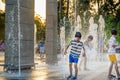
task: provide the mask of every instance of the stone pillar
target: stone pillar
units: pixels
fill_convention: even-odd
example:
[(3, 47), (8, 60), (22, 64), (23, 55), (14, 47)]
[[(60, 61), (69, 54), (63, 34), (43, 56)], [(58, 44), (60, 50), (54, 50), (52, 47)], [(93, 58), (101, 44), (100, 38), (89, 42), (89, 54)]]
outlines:
[(57, 0), (46, 0), (46, 48), (45, 46), (46, 54), (46, 63), (51, 64), (53, 64), (57, 62)]
[[(34, 0), (20, 0), (20, 7), (19, 11), (20, 15), (19, 14), (20, 24), (20, 35), (17, 33), (19, 33), (18, 26), (19, 28), (18, 23), (18, 5), (17, 1), (19, 0), (6, 0), (6, 6), (5, 23), (5, 64), (9, 65), (13, 65), (8, 67), (14, 69), (18, 69), (18, 65), (19, 61), (18, 63), (19, 53), (19, 46), (20, 48), (20, 56), (21, 60), (20, 58), (21, 64), (20, 62), (21, 68), (29, 68), (33, 66), (34, 62)], [(20, 38), (20, 42), (19, 44), (19, 40)], [(20, 43), (20, 47), (19, 45)]]
[(34, 26), (34, 55), (36, 52), (36, 48), (37, 44), (36, 40), (37, 38), (36, 37), (37, 31), (37, 27), (35, 23)]

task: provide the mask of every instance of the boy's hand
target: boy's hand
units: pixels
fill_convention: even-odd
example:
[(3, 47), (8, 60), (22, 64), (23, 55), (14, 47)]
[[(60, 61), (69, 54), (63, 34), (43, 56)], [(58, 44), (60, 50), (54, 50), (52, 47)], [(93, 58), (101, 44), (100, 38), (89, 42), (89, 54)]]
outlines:
[(67, 51), (65, 49), (64, 55), (68, 54), (67, 53)]
[(69, 48), (69, 45), (68, 45), (65, 50), (64, 55), (68, 54), (67, 53), (67, 49)]
[(86, 56), (85, 51), (82, 56), (85, 57)]
[(112, 47), (115, 47), (117, 45), (113, 44)]
[(84, 51), (82, 56), (85, 57), (86, 55), (86, 51), (84, 47), (83, 48)]

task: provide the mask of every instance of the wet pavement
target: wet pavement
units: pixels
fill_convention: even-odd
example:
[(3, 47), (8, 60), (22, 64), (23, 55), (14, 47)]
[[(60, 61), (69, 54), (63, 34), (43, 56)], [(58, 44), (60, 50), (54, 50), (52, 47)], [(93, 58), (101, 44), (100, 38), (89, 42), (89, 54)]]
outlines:
[[(21, 76), (19, 76), (17, 71), (11, 72), (4, 72), (2, 67), (0, 65), (0, 80), (68, 80), (66, 79), (69, 74), (69, 69), (68, 65), (67, 56), (66, 57), (60, 58), (61, 55), (58, 55), (58, 60), (59, 58), (58, 64), (52, 65), (48, 65), (45, 63), (45, 59), (40, 60), (40, 58), (38, 54), (35, 54), (35, 63), (38, 63), (35, 66), (35, 68), (33, 68), (30, 70), (23, 70), (21, 74)], [(92, 61), (91, 60), (88, 64), (88, 68), (87, 66), (88, 70), (87, 71), (81, 70), (79, 70), (78, 80), (110, 80), (107, 78), (107, 74), (109, 63), (106, 59), (103, 58), (103, 55), (100, 62), (100, 60)], [(0, 53), (0, 63), (4, 63), (4, 53)]]

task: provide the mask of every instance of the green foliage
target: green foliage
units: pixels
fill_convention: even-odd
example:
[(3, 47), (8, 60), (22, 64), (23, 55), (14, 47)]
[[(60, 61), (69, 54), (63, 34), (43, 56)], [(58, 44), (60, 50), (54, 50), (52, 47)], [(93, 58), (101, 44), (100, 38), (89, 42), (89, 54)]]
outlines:
[[(77, 2), (77, 12), (76, 14), (81, 16), (82, 24), (82, 28), (83, 26), (82, 32), (83, 30), (85, 34), (86, 33), (89, 27), (89, 19), (91, 16), (95, 17), (95, 22), (96, 23), (98, 24), (99, 15), (103, 15), (103, 16), (105, 20), (105, 27), (106, 41), (111, 37), (111, 33), (109, 32), (113, 29), (116, 29), (118, 32), (117, 40), (120, 44), (120, 1), (114, 0), (103, 0), (105, 1), (101, 0), (76, 0)], [(62, 0), (62, 17), (65, 17), (66, 15), (67, 9), (69, 8), (68, 16), (68, 20), (65, 21), (67, 21), (65, 27), (67, 32), (66, 33), (66, 37), (68, 37), (69, 37), (70, 28), (71, 24), (73, 24), (75, 20), (75, 15), (74, 17), (75, 11), (75, 0), (73, 0), (72, 4), (71, 1), (72, 0), (66, 0)], [(95, 11), (94, 7), (96, 4), (97, 2), (98, 8), (98, 13), (91, 13)], [(86, 23), (83, 22), (83, 17), (85, 12), (86, 12), (86, 16), (85, 17)], [(68, 3), (71, 5), (67, 6), (68, 1), (70, 2)], [(67, 38), (67, 42), (68, 41), (70, 40)], [(96, 17), (94, 16), (98, 16)], [(59, 11), (60, 13), (60, 10)]]
[(5, 30), (5, 13), (4, 12), (0, 10), (0, 40), (4, 40)]
[(45, 33), (46, 29), (45, 25), (46, 27), (45, 23), (42, 22), (41, 17), (42, 16), (36, 15), (35, 18), (35, 22), (37, 30), (37, 35), (36, 33), (37, 41), (38, 41), (42, 39), (45, 40)]
[(119, 44), (120, 42), (120, 20), (117, 25), (117, 29), (118, 33), (117, 40)]
[[(41, 40), (41, 39), (45, 40), (45, 33), (46, 27), (44, 26), (46, 26), (44, 22), (43, 24), (41, 18), (38, 14), (36, 17), (35, 15), (35, 22), (37, 29), (37, 33), (36, 38), (37, 36), (37, 41)], [(3, 40), (4, 40), (5, 34), (5, 13), (2, 11), (0, 11), (0, 41)]]
[(110, 15), (106, 17), (105, 22), (106, 23), (105, 26), (106, 38), (107, 41), (111, 36), (111, 30), (114, 28), (113, 21), (114, 16), (112, 15)]
[(117, 38), (118, 43), (120, 43), (120, 20), (119, 22), (115, 22), (116, 20), (114, 16), (112, 15), (111, 15), (107, 16), (108, 17), (104, 20), (106, 21), (105, 27), (106, 39), (107, 41), (111, 36), (111, 31), (112, 29), (116, 29), (118, 33)]
[(5, 0), (0, 0), (4, 3), (5, 3)]
[(89, 10), (90, 6), (89, 7), (90, 1), (91, 0), (78, 0), (77, 4), (78, 2), (77, 7), (77, 13), (79, 14), (83, 13), (82, 14), (86, 11)]
[(70, 40), (71, 36), (70, 33), (71, 35), (70, 31), (71, 27), (70, 29), (71, 25), (69, 21), (70, 20), (66, 20), (65, 27), (65, 34), (66, 40), (65, 40), (67, 44)]
[(113, 29), (116, 29), (118, 33), (117, 40), (119, 44), (120, 42), (120, 35), (119, 37), (120, 33), (120, 14), (119, 16), (120, 12), (120, 1), (116, 2), (116, 4), (113, 0), (109, 0), (107, 1), (106, 1), (104, 5), (101, 6), (100, 13), (102, 13), (105, 17), (105, 26), (106, 40), (108, 40), (109, 39), (111, 35), (110, 31)]

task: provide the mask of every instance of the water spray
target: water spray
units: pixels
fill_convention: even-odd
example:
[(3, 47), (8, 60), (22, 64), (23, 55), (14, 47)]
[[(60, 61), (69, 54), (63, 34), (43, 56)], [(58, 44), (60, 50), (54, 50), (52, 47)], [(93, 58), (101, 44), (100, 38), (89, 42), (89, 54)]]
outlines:
[(21, 74), (21, 68), (20, 64), (21, 62), (20, 57), (21, 59), (20, 55), (21, 57), (20, 52), (21, 54), (20, 48), (21, 44), (19, 43), (21, 43), (20, 38), (21, 40), (20, 36), (21, 38), (21, 33), (20, 29), (21, 31), (20, 24), (20, 0), (17, 0), (18, 8), (18, 65), (19, 75), (20, 78)]

